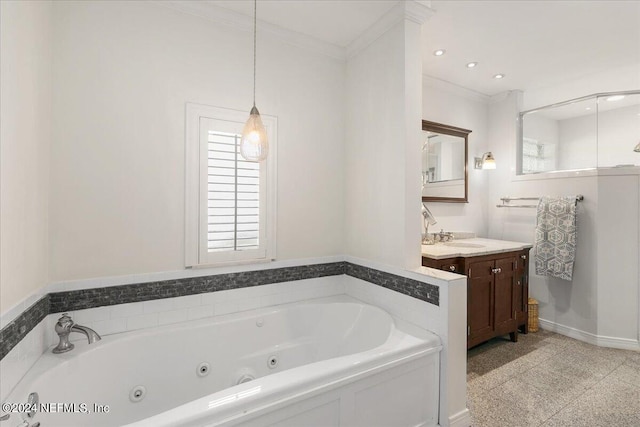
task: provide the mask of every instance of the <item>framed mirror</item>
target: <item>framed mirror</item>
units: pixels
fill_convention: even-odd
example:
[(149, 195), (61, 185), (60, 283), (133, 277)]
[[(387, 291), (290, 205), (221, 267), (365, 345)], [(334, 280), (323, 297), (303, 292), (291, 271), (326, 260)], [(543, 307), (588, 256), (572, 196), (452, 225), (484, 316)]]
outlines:
[(422, 120), (422, 201), (468, 203), (468, 136), (471, 131), (453, 126)]

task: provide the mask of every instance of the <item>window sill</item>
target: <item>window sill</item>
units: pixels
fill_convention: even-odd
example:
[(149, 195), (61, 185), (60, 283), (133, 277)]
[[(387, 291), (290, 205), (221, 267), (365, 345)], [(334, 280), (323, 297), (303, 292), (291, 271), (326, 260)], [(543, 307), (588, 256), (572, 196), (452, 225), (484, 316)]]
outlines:
[(275, 261), (275, 258), (260, 258), (258, 259), (252, 259), (236, 261), (228, 261), (216, 263), (206, 264), (200, 264), (189, 266), (184, 267), (190, 269), (214, 269), (220, 267), (245, 266), (243, 265), (260, 264), (269, 263)]

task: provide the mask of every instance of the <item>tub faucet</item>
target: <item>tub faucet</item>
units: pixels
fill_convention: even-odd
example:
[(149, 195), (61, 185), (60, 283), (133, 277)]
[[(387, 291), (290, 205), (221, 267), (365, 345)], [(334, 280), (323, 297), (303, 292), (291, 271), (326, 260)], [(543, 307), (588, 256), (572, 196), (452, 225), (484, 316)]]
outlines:
[(89, 345), (101, 339), (100, 335), (90, 328), (75, 324), (70, 316), (65, 312), (62, 317), (59, 318), (55, 326), (55, 330), (58, 335), (60, 340), (58, 345), (51, 351), (56, 354), (67, 352), (74, 348), (74, 344), (69, 342), (69, 334), (72, 332), (78, 332), (83, 334), (87, 337)]

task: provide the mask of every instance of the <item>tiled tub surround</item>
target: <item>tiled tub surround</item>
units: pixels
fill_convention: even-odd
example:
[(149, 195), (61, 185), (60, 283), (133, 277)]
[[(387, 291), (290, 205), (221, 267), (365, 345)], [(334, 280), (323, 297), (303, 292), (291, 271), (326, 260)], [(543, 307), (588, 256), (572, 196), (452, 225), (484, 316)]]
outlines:
[[(416, 425), (433, 426), (438, 422), (438, 403), (440, 339), (434, 334), (391, 317), (386, 311), (345, 295), (338, 295), (208, 318), (110, 336), (91, 346), (83, 345), (64, 355), (45, 353), (9, 397), (9, 402), (24, 401), (31, 391), (37, 391), (43, 401), (94, 402), (110, 405), (110, 414), (37, 414), (34, 420), (48, 426), (101, 425), (171, 426), (230, 425), (246, 422), (264, 425), (287, 419), (289, 424), (304, 425), (324, 423), (333, 425), (337, 418), (341, 424), (369, 426), (375, 421), (383, 425), (412, 426)], [(143, 402), (133, 404), (129, 398), (130, 390), (141, 384), (148, 390)], [(203, 361), (210, 364), (210, 375), (195, 375)], [(251, 383), (236, 385), (238, 380), (249, 374), (255, 378)], [(386, 400), (387, 392), (400, 397), (393, 402)], [(120, 381), (111, 382), (112, 375), (121, 375)], [(56, 386), (61, 380), (66, 384), (63, 390)], [(270, 367), (271, 356), (276, 358), (277, 364)], [(163, 357), (154, 357), (160, 350)]]
[[(350, 262), (325, 263), (320, 265), (292, 267), (300, 274), (315, 274), (322, 277), (181, 296), (172, 298), (164, 298), (77, 310), (68, 310), (77, 323), (91, 327), (105, 337), (111, 334), (200, 318), (320, 297), (343, 294), (352, 295), (366, 302), (380, 306), (400, 318), (442, 335), (440, 329), (446, 332), (446, 322), (441, 319), (447, 310), (413, 297), (406, 297), (413, 292), (409, 289), (402, 293), (390, 289), (399, 289), (403, 286), (430, 290), (429, 297), (433, 302), (447, 300), (442, 288), (457, 276), (433, 270), (434, 280), (424, 276), (426, 269), (418, 273), (395, 270), (381, 271), (386, 266), (370, 265), (355, 259)], [(60, 312), (46, 315), (49, 309), (49, 295), (44, 295), (39, 301), (11, 320), (3, 317), (3, 328), (0, 335), (4, 356), (0, 362), (0, 400), (6, 397), (9, 392), (41, 355), (59, 340), (53, 329)], [(365, 279), (372, 281), (380, 279), (380, 286), (368, 284), (360, 280), (348, 280), (347, 266), (358, 264), (358, 274), (362, 275), (364, 271), (373, 270)], [(78, 346), (86, 345), (81, 334), (72, 334), (71, 338)], [(122, 287), (118, 285), (100, 288), (108, 292)], [(291, 277), (291, 269), (287, 275), (281, 273), (267, 277)], [(167, 280), (168, 286), (179, 286), (177, 280)], [(222, 286), (219, 281), (208, 281), (209, 286)], [(68, 293), (76, 292), (80, 295), (84, 294), (84, 289), (77, 289)], [(423, 279), (436, 284), (424, 284)], [(147, 298), (158, 298), (155, 294)], [(246, 282), (235, 281), (236, 285)]]
[[(213, 304), (206, 303), (222, 296), (204, 298), (205, 303), (201, 304), (199, 295), (217, 292), (306, 279), (347, 274), (419, 299), (437, 305), (439, 296), (438, 287), (424, 282), (359, 265), (346, 262), (329, 263), (230, 273), (124, 285), (83, 289), (50, 293), (44, 296), (0, 330), (0, 361), (18, 343), (49, 313), (59, 313), (106, 306), (119, 305), (160, 300), (156, 302), (149, 302), (147, 306), (159, 307), (164, 311), (169, 311), (169, 317), (176, 320), (167, 323), (214, 315)], [(121, 323), (106, 325), (108, 330), (123, 331)], [(148, 325), (152, 317), (138, 317), (138, 324)], [(224, 314), (225, 309), (219, 306), (215, 314)], [(99, 320), (108, 320), (111, 316), (98, 316)], [(149, 313), (134, 312), (136, 316)], [(244, 310), (257, 307), (257, 305), (244, 308)], [(127, 309), (120, 308), (115, 311), (123, 310), (127, 314)], [(76, 322), (82, 324), (81, 320), (76, 318)], [(179, 311), (182, 308), (193, 310)]]
[[(167, 323), (178, 323), (189, 319), (246, 310), (256, 307), (281, 304), (306, 299), (345, 294), (362, 301), (382, 308), (394, 317), (435, 333), (441, 338), (443, 346), (440, 361), (440, 425), (464, 425), (468, 417), (465, 394), (466, 383), (463, 375), (466, 364), (464, 345), (464, 310), (458, 302), (466, 300), (466, 282), (458, 276), (446, 272), (422, 268), (416, 273), (366, 262), (358, 259), (349, 259), (348, 262), (377, 270), (385, 269), (389, 277), (398, 276), (399, 281), (420, 282), (427, 280), (438, 289), (439, 306), (411, 297), (399, 292), (380, 286), (347, 275), (331, 276), (173, 298), (121, 304), (74, 311), (70, 313), (78, 323), (92, 327), (104, 336), (123, 331), (146, 328)], [(52, 327), (60, 314), (56, 313), (48, 316), (0, 362), (0, 374), (3, 380), (0, 386), (0, 400), (4, 399), (15, 385), (43, 353), (58, 341)], [(78, 349), (86, 348), (87, 344), (82, 335), (72, 334)]]

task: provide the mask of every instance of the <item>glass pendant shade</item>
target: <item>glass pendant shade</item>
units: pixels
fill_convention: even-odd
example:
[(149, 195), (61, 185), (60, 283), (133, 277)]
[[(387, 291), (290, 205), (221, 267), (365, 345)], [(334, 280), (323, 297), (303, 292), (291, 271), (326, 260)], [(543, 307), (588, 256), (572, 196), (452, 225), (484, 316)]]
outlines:
[(243, 129), (240, 145), (240, 154), (245, 160), (258, 162), (266, 159), (268, 154), (268, 142), (266, 129), (261, 119), (261, 117), (256, 107), (254, 105), (250, 112), (250, 116)]
[(491, 152), (488, 152), (483, 155), (482, 169), (496, 169), (496, 162)]

